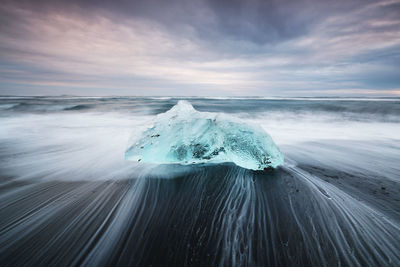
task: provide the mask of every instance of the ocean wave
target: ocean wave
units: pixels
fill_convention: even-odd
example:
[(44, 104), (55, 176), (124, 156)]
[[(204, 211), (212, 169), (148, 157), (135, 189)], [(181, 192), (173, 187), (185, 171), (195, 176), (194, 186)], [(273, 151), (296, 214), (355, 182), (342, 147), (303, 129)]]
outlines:
[(91, 105), (79, 104), (80, 105), (76, 105), (68, 107), (64, 107), (63, 110), (71, 111), (74, 110), (80, 111), (78, 110), (84, 110), (92, 108), (92, 106)]
[(17, 103), (15, 104), (0, 104), (0, 110), (6, 110), (11, 109), (19, 104)]

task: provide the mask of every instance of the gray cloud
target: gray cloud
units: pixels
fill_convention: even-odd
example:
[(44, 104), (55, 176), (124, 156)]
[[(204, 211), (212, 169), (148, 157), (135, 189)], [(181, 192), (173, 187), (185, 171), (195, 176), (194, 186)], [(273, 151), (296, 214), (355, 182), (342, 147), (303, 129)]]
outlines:
[(319, 92), (334, 93), (370, 91), (400, 94), (399, 67), (400, 41), (400, 1), (318, 1), (314, 0), (292, 1), (229, 1), (221, 0), (163, 1), (159, 0), (137, 1), (85, 1), (81, 0), (61, 1), (38, 0), (34, 1), (5, 1), (0, 8), (0, 93), (23, 92), (31, 90), (40, 94), (40, 86), (54, 87), (56, 92), (65, 91), (86, 93), (119, 94), (165, 94), (268, 95), (303, 94)]

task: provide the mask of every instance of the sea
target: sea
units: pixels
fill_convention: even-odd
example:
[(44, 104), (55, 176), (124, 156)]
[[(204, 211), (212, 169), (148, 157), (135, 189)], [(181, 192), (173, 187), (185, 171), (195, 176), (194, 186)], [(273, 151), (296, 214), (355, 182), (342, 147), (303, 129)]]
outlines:
[[(86, 97), (64, 96), (57, 97), (1, 96), (0, 101), (0, 266), (400, 266), (400, 98), (295, 98), (265, 97)], [(231, 163), (182, 165), (178, 164), (155, 164), (125, 160), (124, 154), (131, 140), (152, 124), (157, 115), (171, 109), (180, 100), (187, 100), (200, 112), (223, 113), (262, 128), (270, 135), (284, 156), (284, 163), (278, 168), (260, 171), (248, 170)]]

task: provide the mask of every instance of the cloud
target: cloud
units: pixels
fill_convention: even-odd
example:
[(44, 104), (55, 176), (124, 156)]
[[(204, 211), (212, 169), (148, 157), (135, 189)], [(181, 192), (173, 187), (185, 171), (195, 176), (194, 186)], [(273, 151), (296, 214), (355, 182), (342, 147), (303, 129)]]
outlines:
[(49, 88), (54, 88), (54, 93), (98, 94), (183, 95), (296, 95), (319, 94), (333, 92), (380, 92), (387, 94), (398, 91), (400, 81), (397, 74), (400, 70), (399, 60), (400, 48), (400, 1), (365, 2), (347, 1), (332, 3), (322, 3), (318, 1), (206, 1), (194, 0), (190, 2), (177, 0), (167, 3), (163, 1), (74, 1), (5, 2), (0, 9), (0, 93), (13, 94), (30, 92), (34, 94), (49, 93)]

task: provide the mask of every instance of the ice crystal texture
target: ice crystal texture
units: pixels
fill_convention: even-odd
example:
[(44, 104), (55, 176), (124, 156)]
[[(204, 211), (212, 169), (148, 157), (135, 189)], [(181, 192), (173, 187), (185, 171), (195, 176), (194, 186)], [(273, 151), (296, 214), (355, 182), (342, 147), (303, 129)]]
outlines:
[(269, 135), (260, 127), (248, 124), (224, 114), (196, 111), (189, 102), (181, 100), (167, 112), (157, 115), (153, 125), (133, 139), (125, 154), (125, 159), (130, 160), (160, 164), (183, 164), (216, 163), (231, 162), (243, 168), (255, 170), (263, 170), (269, 168), (274, 168), (283, 163), (283, 156)]

